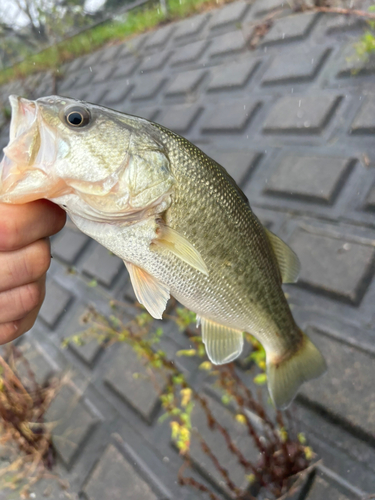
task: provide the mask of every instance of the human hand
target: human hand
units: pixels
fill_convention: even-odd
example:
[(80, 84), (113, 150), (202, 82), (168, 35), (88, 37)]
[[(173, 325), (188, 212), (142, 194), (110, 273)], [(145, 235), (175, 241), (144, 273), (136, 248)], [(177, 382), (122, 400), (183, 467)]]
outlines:
[(33, 326), (45, 296), (45, 280), (51, 257), (50, 252), (50, 245), (48, 237), (56, 233), (63, 228), (66, 218), (65, 212), (56, 205), (46, 200), (40, 200), (21, 205), (0, 204), (0, 344), (8, 343), (27, 331)]

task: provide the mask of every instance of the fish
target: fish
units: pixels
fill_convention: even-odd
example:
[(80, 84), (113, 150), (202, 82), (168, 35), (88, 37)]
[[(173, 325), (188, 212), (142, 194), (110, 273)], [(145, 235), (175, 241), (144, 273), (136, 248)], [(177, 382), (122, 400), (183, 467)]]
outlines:
[(78, 228), (122, 259), (129, 273), (136, 297), (153, 318), (160, 319), (171, 295), (187, 308), (196, 313), (207, 355), (215, 366), (231, 362), (242, 353), (245, 332), (252, 334), (263, 346), (266, 353), (266, 369), (269, 393), (276, 408), (283, 409), (289, 406), (303, 382), (319, 377), (327, 370), (322, 354), (295, 322), (281, 284), (296, 282), (300, 268), (298, 257), (281, 239), (262, 225), (252, 210), (247, 198), (224, 168), (183, 137), (156, 123), (94, 104), (66, 97), (50, 96), (31, 101), (21, 97), (9, 96), (12, 112), (9, 143), (4, 149), (4, 157), (0, 165), (0, 202), (21, 204), (41, 198), (49, 199), (64, 209)]

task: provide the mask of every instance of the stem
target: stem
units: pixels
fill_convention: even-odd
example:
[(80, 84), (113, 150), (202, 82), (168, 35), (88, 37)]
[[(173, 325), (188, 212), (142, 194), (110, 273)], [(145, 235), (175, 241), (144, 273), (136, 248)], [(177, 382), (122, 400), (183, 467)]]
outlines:
[[(247, 397), (247, 402), (245, 403), (244, 399), (241, 395), (227, 387), (225, 383), (226, 378), (221, 377), (222, 386), (234, 397), (242, 412), (245, 413), (245, 407), (259, 416), (264, 421), (264, 428), (267, 432), (270, 443), (274, 448), (279, 443), (279, 437), (275, 429), (274, 423), (269, 418), (261, 404), (254, 399), (251, 392), (243, 383), (235, 371), (234, 367), (229, 365), (227, 370), (230, 370), (230, 376), (236, 381), (235, 387), (243, 389)], [(261, 452), (266, 452), (264, 447), (258, 439), (255, 443), (258, 448)], [(266, 453), (264, 458), (268, 459), (268, 455)], [(250, 423), (247, 417), (246, 416), (248, 422)]]
[(183, 463), (178, 472), (178, 480), (179, 484), (183, 486), (186, 485), (190, 486), (200, 491), (209, 495), (210, 500), (221, 500), (221, 499), (209, 490), (206, 486), (201, 483), (190, 477), (183, 477), (182, 472), (191, 464), (187, 461)]
[(354, 15), (358, 17), (362, 17), (375, 20), (375, 13), (372, 13), (361, 10), (351, 9), (342, 8), (326, 7), (316, 7), (311, 9), (312, 10), (320, 12), (337, 14), (348, 15)]
[(32, 403), (32, 400), (30, 396), (20, 381), (16, 376), (6, 361), (0, 356), (0, 363), (10, 376), (10, 378), (15, 385), (15, 386), (19, 388), (29, 403)]
[(230, 478), (227, 470), (223, 467), (221, 465), (219, 461), (213, 453), (207, 443), (202, 436), (199, 436), (200, 441), (203, 452), (209, 456), (212, 462), (221, 475), (225, 480), (227, 487), (237, 495), (241, 495), (242, 491), (236, 486)]
[(197, 394), (196, 393), (195, 397), (200, 403), (207, 416), (208, 425), (211, 429), (215, 428), (221, 433), (225, 440), (229, 450), (237, 457), (241, 465), (247, 470), (251, 470), (257, 478), (261, 485), (265, 487), (267, 486), (263, 479), (262, 475), (252, 463), (247, 460), (242, 453), (233, 442), (227, 430), (216, 420), (208, 406), (207, 402), (204, 398)]

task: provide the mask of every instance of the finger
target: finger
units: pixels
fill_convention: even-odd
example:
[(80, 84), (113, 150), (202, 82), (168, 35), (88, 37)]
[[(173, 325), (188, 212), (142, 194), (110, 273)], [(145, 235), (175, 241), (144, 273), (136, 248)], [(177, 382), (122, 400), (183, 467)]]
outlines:
[(10, 342), (14, 340), (26, 332), (31, 329), (35, 322), (39, 312), (41, 304), (34, 309), (24, 318), (20, 320), (8, 322), (8, 323), (0, 325), (0, 345)]
[(43, 302), (45, 291), (45, 276), (37, 281), (0, 293), (0, 324), (6, 323), (22, 319), (34, 309)]
[(46, 273), (50, 264), (50, 246), (49, 239), (45, 238), (37, 241), (21, 249), (10, 252), (0, 252), (0, 268), (1, 272), (0, 283), (0, 293), (36, 281)]
[(34, 202), (21, 205), (0, 204), (0, 251), (12, 251), (26, 246), (35, 241), (57, 233), (64, 226), (66, 219), (66, 214), (61, 208), (47, 200), (38, 200)]

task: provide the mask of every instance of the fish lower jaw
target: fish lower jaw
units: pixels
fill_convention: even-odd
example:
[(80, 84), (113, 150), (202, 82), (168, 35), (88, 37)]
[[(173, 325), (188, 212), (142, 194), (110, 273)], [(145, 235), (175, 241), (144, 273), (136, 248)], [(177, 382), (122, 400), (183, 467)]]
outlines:
[(61, 180), (54, 180), (43, 171), (35, 168), (33, 169), (26, 169), (19, 174), (13, 173), (8, 175), (0, 184), (0, 202), (20, 204), (26, 203), (43, 198), (50, 199), (65, 192), (70, 188)]

